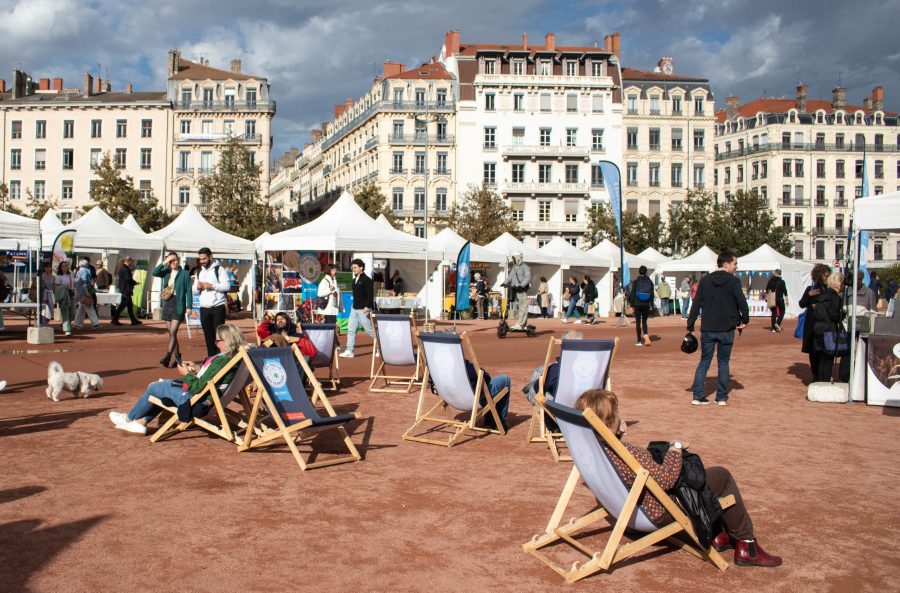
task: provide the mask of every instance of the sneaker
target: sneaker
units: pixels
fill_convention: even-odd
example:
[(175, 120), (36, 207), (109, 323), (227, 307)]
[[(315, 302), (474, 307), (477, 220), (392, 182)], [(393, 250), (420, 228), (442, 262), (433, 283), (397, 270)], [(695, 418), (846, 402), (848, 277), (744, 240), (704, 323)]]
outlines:
[(3, 380), (5, 381), (0, 381), (0, 391), (2, 391), (7, 385), (7, 381)]
[(582, 324), (582, 320), (580, 319), (578, 319), (573, 323), (578, 324)]
[(354, 351), (346, 350), (339, 354), (339, 357), (346, 358), (352, 358), (355, 356), (353, 352)]
[(569, 323), (568, 322), (567, 318), (563, 318), (562, 321), (563, 324)]
[(777, 323), (774, 327), (774, 330), (777, 332), (781, 332), (782, 330), (778, 324)]
[(704, 399), (702, 400), (693, 399), (691, 403), (691, 405), (698, 406), (703, 406), (708, 405), (711, 403), (709, 401)]
[(146, 435), (147, 431), (146, 425), (142, 424), (135, 420), (136, 421), (130, 421), (120, 425), (116, 425), (116, 428), (120, 429), (124, 431), (136, 434)]
[(643, 345), (643, 343), (639, 341), (635, 343), (636, 348), (637, 347), (642, 347)]
[(129, 422), (127, 418), (127, 414), (121, 412), (109, 411), (109, 417), (113, 424), (118, 427), (123, 425)]
[(719, 406), (723, 406), (723, 407), (727, 405), (727, 400), (717, 400), (716, 403)]
[(770, 330), (771, 332), (772, 333), (777, 333), (777, 331), (774, 327)]

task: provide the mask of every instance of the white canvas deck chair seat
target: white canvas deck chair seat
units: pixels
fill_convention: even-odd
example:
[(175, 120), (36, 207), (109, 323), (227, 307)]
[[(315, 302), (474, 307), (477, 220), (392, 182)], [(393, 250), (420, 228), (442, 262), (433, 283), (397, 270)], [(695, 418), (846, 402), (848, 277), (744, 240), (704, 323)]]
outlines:
[(337, 356), (338, 338), (337, 324), (317, 324), (307, 323), (302, 325), (302, 330), (309, 338), (317, 349), (317, 355), (310, 360), (310, 367), (314, 370), (321, 368), (328, 368), (328, 377), (324, 380), (330, 384), (329, 390), (336, 391), (340, 383), (339, 357)]
[[(374, 392), (395, 393), (409, 393), (413, 385), (420, 377), (420, 353), (416, 352), (415, 341), (417, 333), (412, 316), (395, 314), (372, 314), (373, 327), (376, 333), (376, 340), (373, 350), (370, 374), (371, 381), (369, 390)], [(395, 367), (412, 368), (410, 375), (388, 375), (386, 367)], [(383, 387), (376, 387), (379, 381), (383, 382)]]
[[(545, 563), (571, 583), (600, 571), (608, 571), (612, 566), (652, 545), (665, 541), (712, 563), (721, 570), (726, 570), (727, 564), (714, 548), (702, 549), (689, 519), (674, 500), (662, 489), (649, 473), (590, 409), (582, 412), (539, 397), (538, 401), (556, 420), (567, 442), (574, 464), (545, 531), (523, 545), (523, 550)], [(559, 527), (580, 477), (599, 503), (595, 508)], [(567, 543), (588, 558), (583, 564), (575, 563), (568, 569), (554, 562), (542, 549), (557, 543)], [(674, 520), (662, 527), (655, 526), (638, 506), (641, 496), (646, 492), (653, 495)], [(595, 530), (594, 524), (605, 519), (613, 526), (603, 550), (595, 551), (587, 546), (579, 532)], [(632, 488), (626, 488), (601, 443), (605, 443), (636, 475)], [(638, 538), (619, 546), (626, 529), (640, 534)], [(734, 504), (733, 495), (719, 500), (724, 509)]]
[[(251, 407), (246, 423), (248, 427), (239, 445), (240, 452), (261, 447), (271, 446), (283, 440), (287, 445), (302, 470), (360, 460), (360, 456), (345, 428), (346, 423), (359, 418), (359, 413), (335, 415), (311, 369), (295, 347), (289, 348), (257, 348), (246, 351), (245, 357), (250, 375), (256, 388)], [(309, 443), (313, 449), (305, 459), (297, 446), (326, 430), (338, 431), (349, 453), (320, 461), (313, 461), (318, 455), (315, 441)], [(323, 417), (318, 413), (304, 387), (298, 364), (331, 415)]]
[[(403, 434), (403, 439), (413, 441), (452, 447), (469, 431), (505, 434), (497, 408), (497, 402), (509, 393), (507, 388), (492, 398), (489, 388), (466, 333), (461, 336), (454, 333), (423, 333), (418, 336), (421, 350), (424, 354), (424, 375), (414, 424)], [(469, 360), (478, 370), (476, 386), (473, 390), (466, 371), (464, 345), (469, 354)], [(497, 430), (476, 426), (476, 422), (487, 413), (492, 414)], [(426, 412), (426, 400), (432, 399), (429, 378), (433, 382), (437, 400)], [(429, 438), (433, 433), (444, 433), (447, 426), (456, 429), (445, 439)], [(453, 417), (459, 412), (469, 413), (469, 418), (464, 422)], [(480, 397), (483, 393), (487, 404), (480, 406)], [(441, 416), (434, 415), (439, 409), (445, 415)]]
[[(556, 346), (560, 347), (558, 384), (552, 401), (571, 407), (582, 393), (590, 389), (610, 389), (609, 373), (618, 343), (618, 338), (610, 340), (575, 340), (550, 338), (542, 374), (539, 380), (538, 395), (546, 397), (545, 388), (549, 368), (553, 360), (553, 351)], [(527, 436), (528, 442), (547, 443), (554, 461), (571, 461), (571, 456), (561, 453), (560, 449), (563, 439), (561, 433), (548, 430), (544, 410), (535, 404)]]

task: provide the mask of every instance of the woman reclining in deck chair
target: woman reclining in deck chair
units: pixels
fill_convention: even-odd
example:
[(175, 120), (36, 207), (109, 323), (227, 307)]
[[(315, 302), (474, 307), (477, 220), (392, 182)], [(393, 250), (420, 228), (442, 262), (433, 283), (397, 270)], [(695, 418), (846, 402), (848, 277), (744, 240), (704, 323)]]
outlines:
[[(744, 505), (739, 489), (728, 469), (721, 467), (708, 467), (706, 471), (707, 483), (717, 498), (734, 494), (735, 504), (723, 512), (724, 529), (712, 542), (718, 551), (735, 548), (735, 565), (773, 567), (781, 565), (782, 558), (766, 553), (755, 540), (751, 519)], [(688, 449), (688, 444), (676, 442), (666, 453), (662, 465), (656, 463), (648, 450), (622, 442), (625, 446), (658, 483), (661, 488), (667, 491), (675, 486), (680, 476), (682, 463), (682, 449)], [(588, 390), (581, 395), (574, 406), (580, 410), (591, 409), (620, 440), (626, 434), (626, 424), (619, 417), (617, 396), (609, 390)], [(659, 502), (648, 491), (639, 505), (644, 514), (658, 527), (671, 523), (672, 519)], [(603, 442), (603, 448), (625, 485), (630, 488), (635, 479), (635, 473)]]
[[(158, 381), (150, 383), (144, 393), (129, 413), (110, 411), (109, 416), (116, 428), (132, 433), (146, 435), (148, 423), (160, 413), (161, 409), (148, 401), (151, 396), (171, 399), (177, 406), (188, 402), (192, 396), (206, 388), (207, 380), (202, 377), (212, 378), (246, 345), (240, 330), (235, 325), (223, 324), (216, 329), (216, 345), (220, 353), (207, 359), (199, 368), (191, 362), (182, 363), (177, 368), (183, 375), (182, 381)], [(229, 383), (236, 369), (234, 368), (220, 379), (219, 388)]]

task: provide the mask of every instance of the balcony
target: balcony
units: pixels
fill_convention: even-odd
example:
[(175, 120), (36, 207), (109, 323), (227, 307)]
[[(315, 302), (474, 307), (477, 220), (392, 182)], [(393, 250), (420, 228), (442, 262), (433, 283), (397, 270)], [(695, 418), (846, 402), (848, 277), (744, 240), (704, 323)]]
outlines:
[(783, 199), (780, 204), (783, 207), (808, 207), (810, 204), (810, 200), (806, 199), (798, 199)]
[(572, 232), (582, 233), (587, 230), (587, 222), (581, 221), (519, 221), (518, 226), (524, 232), (563, 232), (574, 233)]
[[(204, 215), (209, 214), (211, 210), (209, 204), (201, 203), (197, 203), (193, 205), (200, 213)], [(189, 204), (185, 203), (186, 204), (173, 204), (172, 209), (172, 213), (177, 215), (181, 213)]]
[(444, 168), (440, 168), (438, 169), (433, 169), (432, 173), (435, 175), (448, 176), (452, 175), (452, 171), (450, 169)]
[(520, 86), (571, 87), (580, 88), (609, 88), (613, 86), (612, 78), (608, 76), (572, 76), (529, 74), (479, 74), (475, 77), (474, 85), (479, 86), (487, 85)]
[(429, 145), (453, 145), (455, 137), (451, 135), (428, 135), (424, 134), (402, 135), (392, 134), (389, 138), (389, 143), (393, 145), (401, 144), (406, 145), (422, 146)]
[(180, 175), (184, 175), (193, 176), (194, 172), (194, 168), (190, 167), (179, 167), (177, 168), (176, 169), (176, 174)]
[(847, 232), (844, 228), (836, 228), (816, 227), (812, 229), (811, 233), (813, 236), (822, 237), (829, 236), (838, 237), (842, 237), (846, 236)]
[(392, 168), (389, 170), (389, 174), (394, 175), (406, 175), (407, 173), (407, 169), (399, 168)]
[(501, 154), (505, 160), (512, 156), (523, 157), (529, 158), (533, 161), (539, 158), (554, 158), (558, 160), (565, 158), (575, 158), (582, 159), (586, 161), (589, 159), (589, 150), (587, 147), (571, 146), (545, 146), (523, 145), (508, 145), (503, 147)]
[(849, 204), (847, 200), (846, 199), (842, 199), (836, 198), (833, 203), (834, 208), (848, 208)]
[(512, 183), (504, 183), (502, 188), (505, 193), (551, 194), (587, 195), (590, 190), (588, 183), (521, 183), (516, 182)]
[(829, 201), (826, 199), (816, 199), (813, 205), (816, 207), (826, 207), (826, 209), (829, 205)]
[(379, 138), (375, 137), (370, 139), (365, 143), (364, 147), (364, 151), (367, 151), (377, 146), (378, 144), (378, 139)]
[(207, 112), (211, 111), (220, 112), (252, 112), (275, 113), (276, 109), (276, 101), (204, 101), (200, 100), (198, 101), (177, 101), (174, 105), (177, 111)]
[[(424, 209), (393, 209), (392, 212), (395, 216), (407, 218), (424, 218), (425, 214)], [(428, 214), (429, 218), (446, 218), (450, 215), (448, 209), (435, 210), (429, 209)]]
[(445, 112), (455, 112), (455, 103), (451, 101), (439, 102), (396, 101), (387, 99), (381, 102), (380, 107), (382, 111), (388, 111)]
[(716, 156), (716, 160), (723, 160), (773, 151), (804, 152), (822, 152), (857, 153), (861, 155), (864, 151), (871, 152), (884, 152), (893, 153), (900, 152), (900, 145), (872, 144), (856, 144), (848, 142), (841, 144), (827, 144), (815, 143), (767, 143), (720, 153)]
[(215, 167), (201, 167), (196, 169), (197, 174), (200, 175), (207, 175), (214, 174), (216, 171)]
[(260, 144), (263, 136), (259, 134), (245, 134), (239, 135), (220, 133), (200, 133), (198, 134), (179, 134), (175, 141), (176, 144), (183, 144), (187, 143), (194, 144), (219, 143), (225, 143), (232, 140), (247, 144)]

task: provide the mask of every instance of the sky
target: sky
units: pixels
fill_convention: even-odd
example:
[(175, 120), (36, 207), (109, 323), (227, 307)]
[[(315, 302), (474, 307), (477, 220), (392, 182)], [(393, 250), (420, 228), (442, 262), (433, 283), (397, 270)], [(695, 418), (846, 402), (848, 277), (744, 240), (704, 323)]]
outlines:
[(304, 1), (300, 0), (202, 0), (122, 2), (118, 0), (0, 0), (0, 52), (8, 78), (14, 68), (22, 68), (34, 78), (63, 76), (67, 87), (79, 87), (85, 70), (110, 79), (115, 91), (131, 81), (136, 91), (165, 90), (167, 50), (178, 48), (186, 59), (207, 58), (212, 66), (228, 70), (231, 58), (241, 58), (244, 71), (268, 77), (278, 110), (273, 123), (274, 157), (309, 140), (310, 131), (333, 116), (333, 105), (348, 97), (356, 99), (369, 89), (384, 60), (399, 61), (412, 68), (439, 53), (447, 30), (459, 29), (463, 43), (519, 43), (524, 32), (532, 43), (542, 43), (546, 32), (555, 32), (558, 45), (602, 45), (605, 34), (620, 31), (623, 66), (651, 70), (662, 56), (674, 57), (675, 73), (709, 78), (719, 108), (734, 94), (744, 102), (763, 96), (794, 96), (797, 82), (808, 83), (810, 98), (831, 99), (831, 89), (840, 84), (848, 88), (849, 103), (859, 105), (875, 86), (884, 86), (886, 110), (900, 112), (900, 41), (893, 30), (900, 21), (900, 0), (864, 0), (860, 2), (760, 0), (631, 0), (627, 1), (459, 0), (448, 2), (353, 0)]

